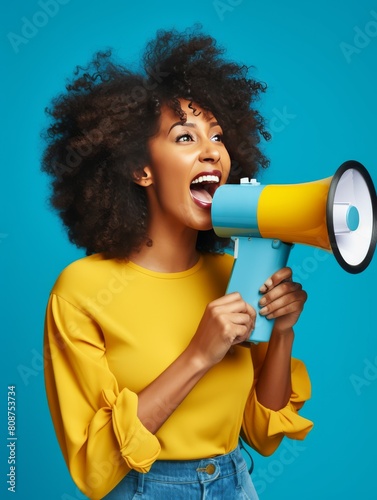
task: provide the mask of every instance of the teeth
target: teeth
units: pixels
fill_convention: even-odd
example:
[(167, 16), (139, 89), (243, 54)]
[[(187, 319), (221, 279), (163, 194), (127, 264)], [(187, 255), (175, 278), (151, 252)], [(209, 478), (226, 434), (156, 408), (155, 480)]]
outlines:
[(197, 184), (205, 182), (212, 182), (216, 183), (220, 181), (219, 177), (214, 175), (203, 175), (205, 176), (200, 176), (200, 177), (195, 179), (192, 183), (193, 184)]

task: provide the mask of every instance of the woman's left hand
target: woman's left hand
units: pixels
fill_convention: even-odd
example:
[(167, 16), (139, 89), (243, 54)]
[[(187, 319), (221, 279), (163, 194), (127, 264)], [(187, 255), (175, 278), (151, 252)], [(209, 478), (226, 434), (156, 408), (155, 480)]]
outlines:
[(263, 295), (259, 302), (261, 308), (259, 313), (269, 319), (275, 319), (274, 330), (281, 332), (291, 330), (298, 320), (307, 299), (307, 294), (302, 288), (301, 284), (292, 281), (292, 271), (288, 266), (281, 269), (268, 278), (265, 283), (261, 286), (260, 291)]

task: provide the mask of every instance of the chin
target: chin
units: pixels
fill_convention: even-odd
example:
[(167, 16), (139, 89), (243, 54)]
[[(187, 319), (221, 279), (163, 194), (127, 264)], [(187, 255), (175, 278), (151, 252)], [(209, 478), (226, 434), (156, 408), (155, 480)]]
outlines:
[(208, 231), (212, 229), (213, 229), (212, 222), (207, 223), (197, 224), (198, 225), (194, 228), (197, 229), (199, 231)]
[(195, 230), (200, 231), (207, 231), (213, 229), (211, 214), (207, 207), (204, 211), (201, 207), (199, 210), (195, 210), (191, 212), (189, 217), (190, 221), (186, 219), (188, 226)]

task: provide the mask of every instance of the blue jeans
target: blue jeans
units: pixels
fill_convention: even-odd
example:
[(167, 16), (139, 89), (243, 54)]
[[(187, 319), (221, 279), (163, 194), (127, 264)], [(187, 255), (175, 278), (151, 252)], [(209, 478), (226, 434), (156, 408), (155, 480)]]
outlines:
[(251, 479), (246, 463), (238, 446), (234, 451), (228, 454), (200, 460), (176, 461), (161, 460), (154, 463), (148, 473), (144, 474), (132, 470), (105, 498), (105, 500), (259, 500)]

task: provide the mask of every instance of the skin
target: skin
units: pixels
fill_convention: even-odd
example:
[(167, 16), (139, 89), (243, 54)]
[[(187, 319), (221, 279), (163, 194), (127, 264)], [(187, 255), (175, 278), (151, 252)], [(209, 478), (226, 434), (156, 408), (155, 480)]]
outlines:
[[(195, 247), (198, 231), (212, 228), (210, 206), (202, 207), (191, 195), (190, 184), (199, 173), (218, 173), (222, 184), (226, 183), (230, 167), (230, 158), (222, 139), (222, 131), (215, 118), (203, 111), (198, 115), (189, 108), (187, 101), (182, 100), (181, 105), (187, 116), (187, 123), (180, 123), (178, 118), (171, 109), (163, 106), (158, 133), (149, 141), (150, 163), (144, 167), (143, 175), (135, 178), (135, 182), (147, 189), (150, 217), (148, 223), (148, 234), (153, 241), (152, 247), (145, 246), (138, 252), (131, 255), (130, 260), (148, 269), (163, 272), (177, 272), (189, 269), (198, 261), (199, 255)], [(154, 434), (179, 405), (203, 376), (222, 359), (231, 347), (246, 340), (254, 327), (257, 312), (237, 293), (231, 293), (221, 297), (208, 304), (191, 342), (179, 357), (149, 385), (138, 394), (138, 418)], [(260, 367), (256, 389), (259, 402), (267, 408), (278, 410), (286, 406), (291, 394), (291, 376), (290, 371), (291, 353), (294, 336), (293, 327), (300, 315), (307, 297), (300, 284), (292, 282), (292, 270), (284, 267), (261, 284), (262, 295), (259, 314), (275, 319), (275, 324), (266, 353), (256, 346), (249, 347), (255, 365)], [(161, 401), (170, 402), (161, 407)]]

